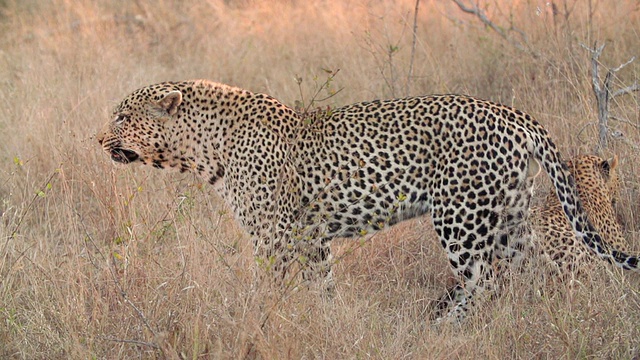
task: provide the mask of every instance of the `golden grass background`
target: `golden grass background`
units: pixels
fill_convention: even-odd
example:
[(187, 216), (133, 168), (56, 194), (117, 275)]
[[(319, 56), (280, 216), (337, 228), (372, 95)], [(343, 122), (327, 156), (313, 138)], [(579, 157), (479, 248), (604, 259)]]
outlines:
[[(0, 358), (16, 359), (235, 358), (375, 359), (636, 358), (640, 355), (640, 283), (636, 274), (627, 274), (605, 265), (590, 277), (568, 284), (542, 284), (530, 273), (516, 277), (502, 296), (486, 305), (462, 327), (431, 327), (430, 306), (452, 280), (443, 252), (431, 231), (428, 219), (417, 219), (380, 234), (363, 245), (336, 240), (334, 250), (342, 260), (335, 267), (339, 296), (328, 302), (307, 289), (281, 296), (253, 282), (251, 246), (211, 188), (191, 175), (167, 173), (148, 168), (114, 166), (93, 138), (120, 99), (136, 88), (159, 81), (206, 78), (273, 95), (285, 103), (308, 102), (328, 76), (326, 70), (341, 70), (321, 97), (343, 89), (320, 105), (339, 105), (377, 98), (432, 93), (466, 93), (511, 105), (532, 114), (545, 124), (565, 156), (593, 152), (596, 142), (596, 106), (591, 86), (589, 53), (580, 45), (607, 42), (601, 61), (604, 68), (617, 66), (640, 53), (640, 4), (636, 1), (481, 1), (489, 17), (504, 29), (516, 28), (527, 34), (527, 51), (520, 51), (449, 1), (421, 1), (418, 15), (413, 77), (406, 79), (411, 58), (414, 1), (407, 0), (351, 1), (174, 1), (0, 0), (0, 211)], [(611, 113), (624, 120), (610, 123), (625, 136), (614, 140), (604, 155), (619, 154), (625, 188), (618, 209), (630, 245), (638, 250), (639, 99), (638, 93), (613, 99)], [(640, 60), (618, 72), (613, 84), (618, 88), (640, 80)], [(508, 31), (510, 39), (522, 39), (517, 31)]]

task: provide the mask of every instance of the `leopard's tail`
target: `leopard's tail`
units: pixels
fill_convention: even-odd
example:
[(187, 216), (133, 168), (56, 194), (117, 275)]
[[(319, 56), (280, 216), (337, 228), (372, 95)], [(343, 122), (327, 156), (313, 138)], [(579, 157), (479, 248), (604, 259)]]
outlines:
[(613, 247), (597, 231), (590, 221), (579, 198), (574, 178), (559, 153), (556, 146), (549, 138), (545, 129), (537, 123), (531, 124), (533, 148), (532, 154), (549, 176), (554, 186), (556, 194), (562, 206), (563, 210), (571, 225), (576, 236), (580, 239), (601, 258), (623, 269), (639, 272), (639, 256), (631, 255)]

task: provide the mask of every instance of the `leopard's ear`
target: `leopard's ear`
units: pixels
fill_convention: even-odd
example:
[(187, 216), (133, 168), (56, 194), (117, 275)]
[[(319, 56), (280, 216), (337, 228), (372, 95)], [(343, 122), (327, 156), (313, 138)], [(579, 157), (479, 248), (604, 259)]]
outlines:
[(617, 155), (615, 155), (611, 158), (603, 161), (601, 164), (602, 169), (608, 174), (614, 169), (617, 167), (618, 163), (618, 159)]
[(170, 92), (156, 103), (167, 112), (171, 116), (177, 112), (178, 108), (182, 101), (182, 95), (180, 91), (175, 90)]
[(608, 160), (610, 168), (611, 169), (615, 169), (618, 165), (618, 156), (616, 155), (614, 155), (613, 158), (612, 158)]

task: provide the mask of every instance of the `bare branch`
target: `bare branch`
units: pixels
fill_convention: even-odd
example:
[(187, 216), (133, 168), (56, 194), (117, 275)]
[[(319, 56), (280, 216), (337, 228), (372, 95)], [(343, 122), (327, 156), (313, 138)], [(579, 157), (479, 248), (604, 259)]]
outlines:
[(581, 43), (580, 46), (581, 46), (588, 51), (594, 54), (597, 54), (596, 58), (598, 58), (601, 54), (606, 44), (602, 44), (599, 48), (596, 48), (597, 44), (597, 43), (594, 44), (594, 48), (591, 48)]
[(612, 94), (612, 97), (616, 97), (622, 95), (631, 93), (636, 91), (640, 91), (640, 84), (636, 81), (635, 83), (631, 85), (621, 89), (619, 89)]
[[(481, 9), (477, 3), (474, 5), (467, 5), (461, 0), (452, 0), (463, 12), (474, 15), (476, 17), (484, 24), (490, 28), (505, 40), (519, 50), (530, 54), (535, 58), (539, 58), (539, 54), (531, 49), (528, 42), (528, 38), (525, 32), (515, 27), (511, 24), (507, 31), (502, 27), (496, 24), (488, 18), (485, 12)], [(511, 31), (515, 32), (521, 36), (521, 40), (517, 40), (508, 34)]]
[(637, 124), (630, 121), (626, 119), (615, 116), (610, 116), (610, 119), (616, 121), (623, 123), (624, 123), (637, 129), (639, 129), (640, 127), (640, 125)]
[(609, 115), (610, 100), (617, 96), (628, 94), (635, 91), (640, 91), (640, 84), (636, 81), (632, 85), (613, 91), (611, 82), (614, 78), (616, 73), (634, 61), (635, 57), (622, 64), (617, 67), (608, 70), (602, 82), (600, 81), (599, 66), (600, 64), (599, 59), (606, 44), (598, 46), (595, 42), (593, 48), (589, 48), (583, 44), (580, 45), (591, 53), (592, 83), (593, 90), (597, 101), (598, 117), (598, 129), (599, 137), (598, 150), (607, 149), (608, 136), (616, 137), (616, 134), (609, 128), (608, 123), (609, 117), (614, 118)]
[(150, 347), (156, 349), (160, 349), (159, 346), (153, 343), (146, 342), (137, 340), (125, 339), (119, 339), (106, 337), (102, 337), (102, 339), (109, 341), (115, 342), (132, 344), (145, 346)]
[(415, 54), (417, 35), (417, 20), (419, 5), (420, 0), (416, 0), (414, 12), (414, 16), (412, 36), (412, 43), (409, 67), (405, 89), (405, 96), (408, 96), (410, 91), (410, 86), (413, 70)]
[(628, 61), (613, 69), (611, 71), (615, 73), (616, 72), (617, 72), (631, 63), (635, 60), (635, 55), (628, 60)]
[(589, 122), (587, 123), (579, 129), (578, 134), (577, 132), (577, 137), (580, 141), (584, 142), (581, 138), (583, 132), (589, 127), (595, 125), (595, 123), (591, 122)]
[(476, 16), (480, 21), (491, 28), (503, 38), (508, 40), (507, 34), (505, 33), (503, 29), (499, 27), (489, 20), (485, 13), (480, 9), (478, 5), (472, 6), (467, 6), (460, 0), (453, 0), (458, 6), (462, 11)]
[(601, 92), (600, 83), (598, 75), (599, 71), (599, 62), (598, 60), (606, 44), (602, 44), (599, 48), (596, 43), (592, 49), (583, 44), (579, 44), (588, 51), (592, 53), (591, 59), (592, 61), (592, 85), (595, 93), (597, 94)]

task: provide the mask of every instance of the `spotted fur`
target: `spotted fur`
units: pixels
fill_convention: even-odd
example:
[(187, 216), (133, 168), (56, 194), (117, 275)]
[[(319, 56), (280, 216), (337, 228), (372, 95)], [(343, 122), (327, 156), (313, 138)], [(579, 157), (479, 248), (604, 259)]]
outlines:
[(618, 251), (606, 251), (603, 240), (589, 221), (580, 203), (572, 177), (544, 128), (528, 115), (518, 110), (470, 97), (456, 95), (424, 96), (358, 103), (302, 117), (272, 97), (202, 80), (154, 84), (135, 91), (123, 100), (98, 138), (104, 150), (118, 163), (138, 162), (160, 168), (171, 168), (194, 172), (215, 186), (234, 212), (237, 220), (252, 237), (259, 263), (282, 277), (294, 263), (302, 266), (304, 280), (319, 279), (329, 290), (333, 287), (329, 241), (336, 237), (358, 237), (409, 218), (429, 213), (453, 270), (462, 282), (450, 290), (439, 305), (443, 319), (461, 320), (491, 285), (493, 276), (492, 261), (518, 259), (531, 242), (526, 223), (533, 179), (541, 167), (550, 175), (558, 197), (576, 235), (597, 254), (625, 268), (637, 268), (637, 259)]
[[(615, 214), (614, 205), (618, 201), (620, 184), (617, 168), (618, 162), (616, 157), (607, 160), (591, 155), (576, 156), (568, 162), (568, 166), (575, 179), (578, 193), (591, 222), (609, 245), (604, 249), (628, 252), (626, 242), (620, 225)], [(564, 277), (570, 277), (578, 273), (588, 271), (593, 255), (592, 251), (576, 238), (563, 212), (561, 204), (555, 194), (550, 194), (540, 206), (532, 207), (531, 212), (531, 219), (537, 252), (545, 257), (553, 270)]]

